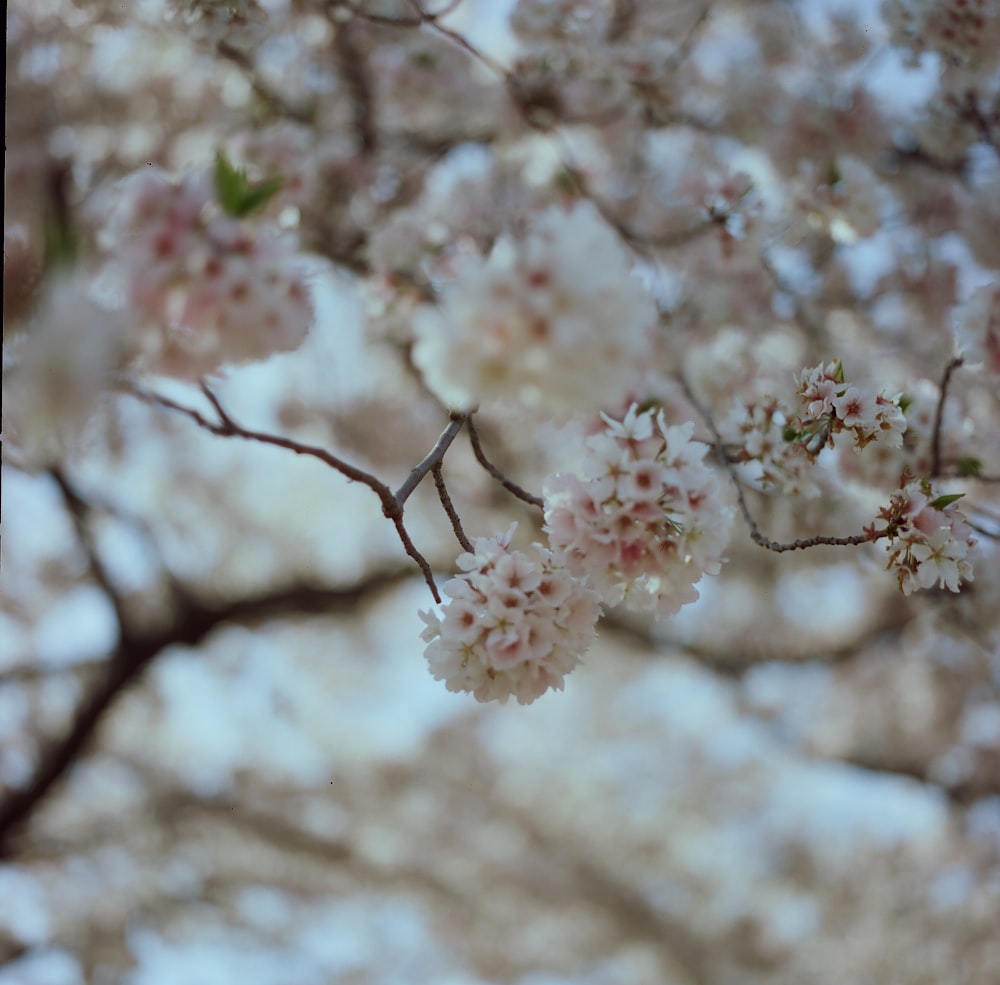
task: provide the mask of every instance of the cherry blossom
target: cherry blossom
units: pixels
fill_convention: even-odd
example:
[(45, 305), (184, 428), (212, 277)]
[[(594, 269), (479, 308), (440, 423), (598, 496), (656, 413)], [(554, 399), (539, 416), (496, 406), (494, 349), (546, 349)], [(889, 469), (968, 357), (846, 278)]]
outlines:
[(846, 383), (842, 363), (830, 362), (803, 371), (798, 378), (798, 394), (805, 413), (789, 423), (790, 438), (800, 442), (808, 455), (813, 458), (825, 447), (833, 445), (833, 436), (846, 431), (853, 440), (855, 449), (860, 450), (873, 441), (879, 441), (890, 447), (900, 447), (906, 427), (905, 418), (899, 404), (900, 394), (891, 398), (863, 387)]
[(540, 216), (524, 238), (501, 237), (487, 259), (466, 258), (459, 264), (456, 279), (444, 287), (440, 307), (418, 311), (413, 358), (432, 390), (450, 406), (467, 410), (483, 400), (515, 398), (527, 407), (542, 409), (555, 416), (616, 403), (638, 374), (643, 357), (649, 350), (649, 331), (657, 319), (652, 300), (630, 270), (626, 253), (612, 231), (589, 203), (579, 203), (568, 212), (552, 208)]
[(121, 310), (110, 308), (103, 299), (96, 297), (91, 279), (81, 273), (53, 277), (33, 318), (29, 333), (6, 349), (4, 380), (4, 432), (16, 449), (15, 460), (36, 470), (58, 464), (67, 455), (74, 455), (80, 450), (80, 440), (90, 419), (112, 384), (113, 374), (133, 353), (127, 318)]
[(236, 364), (260, 359), (297, 347), (305, 337), (314, 315), (303, 266), (291, 238), (224, 214), (216, 201), (210, 171), (192, 172), (175, 181), (161, 172), (148, 170), (125, 182), (120, 210), (105, 236), (131, 306), (146, 318), (144, 335), (145, 365), (151, 371), (184, 378), (196, 378), (229, 363)]
[(888, 539), (886, 550), (889, 557), (887, 567), (895, 571), (901, 592), (908, 596), (918, 589), (938, 586), (957, 593), (962, 583), (974, 580), (971, 558), (976, 542), (964, 516), (955, 505), (958, 496), (938, 496), (932, 483), (910, 483), (893, 494), (889, 505), (878, 514), (887, 523)]
[(568, 569), (594, 587), (607, 605), (625, 604), (631, 608), (665, 617), (700, 597), (695, 585), (704, 574), (718, 574), (734, 514), (723, 496), (720, 477), (702, 462), (709, 446), (692, 440), (693, 422), (669, 427), (662, 412), (642, 411), (634, 404), (621, 422), (605, 416), (606, 430), (587, 439), (584, 475), (556, 474), (544, 484), (546, 530), (551, 544)]
[(435, 679), (443, 680), (449, 691), (472, 693), (477, 700), (505, 702), (512, 695), (521, 704), (529, 704), (550, 689), (562, 690), (565, 675), (573, 670), (589, 647), (600, 610), (595, 594), (571, 576), (548, 549), (534, 543), (526, 552), (510, 549), (516, 523), (504, 534), (476, 540), (473, 551), (460, 555), (455, 564), (463, 572), (442, 586), (449, 599), (438, 613), (433, 610), (419, 613), (426, 624), (422, 637), (428, 644), (425, 655)]

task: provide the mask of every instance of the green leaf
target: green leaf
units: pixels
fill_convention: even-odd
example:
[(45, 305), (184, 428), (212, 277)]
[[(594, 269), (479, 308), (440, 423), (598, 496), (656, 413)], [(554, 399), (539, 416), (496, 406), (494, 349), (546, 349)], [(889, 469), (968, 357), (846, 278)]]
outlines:
[(262, 207), (283, 187), (284, 181), (279, 177), (273, 177), (251, 185), (243, 200), (241, 214), (245, 215)]
[(791, 425), (786, 425), (782, 432), (783, 439), (787, 442), (791, 442), (796, 440), (800, 437), (800, 433)]
[(967, 456), (960, 459), (958, 463), (958, 471), (961, 476), (977, 476), (981, 474), (982, 470), (982, 462), (978, 459), (972, 456)]
[(913, 402), (913, 398), (904, 393), (899, 396), (898, 405), (901, 411), (905, 414)]
[(842, 361), (838, 360), (836, 365), (835, 374), (835, 381), (838, 383), (845, 383), (845, 377)]
[(953, 494), (942, 495), (933, 500), (929, 505), (936, 510), (942, 510), (953, 503), (965, 496), (964, 492), (963, 493)]
[(220, 150), (216, 156), (214, 180), (216, 192), (219, 201), (226, 213), (237, 218), (243, 217), (263, 207), (283, 187), (284, 181), (279, 177), (274, 177), (258, 182), (251, 183), (244, 171), (235, 167)]

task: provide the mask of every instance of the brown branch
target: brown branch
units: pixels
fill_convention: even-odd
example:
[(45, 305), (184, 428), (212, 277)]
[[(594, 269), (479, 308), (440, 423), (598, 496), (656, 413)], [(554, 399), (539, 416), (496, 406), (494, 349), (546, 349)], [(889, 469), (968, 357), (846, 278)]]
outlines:
[(931, 478), (941, 475), (941, 450), (940, 446), (943, 421), (944, 406), (951, 378), (955, 370), (963, 364), (963, 359), (959, 357), (953, 357), (946, 366), (939, 387), (939, 395), (935, 413), (931, 444)]
[(464, 550), (471, 553), (475, 549), (465, 533), (459, 517), (448, 492), (443, 475), (440, 461), (432, 469), (434, 482), (442, 505), (451, 522), (453, 530)]
[(119, 634), (125, 633), (126, 615), (123, 601), (104, 564), (97, 549), (89, 524), (91, 509), (90, 505), (82, 496), (60, 468), (54, 467), (49, 473), (59, 490), (74, 527), (77, 537), (85, 552), (91, 577), (106, 596), (114, 611)]
[(298, 585), (233, 600), (224, 605), (214, 607), (185, 593), (177, 593), (175, 615), (170, 625), (155, 632), (125, 632), (116, 650), (104, 664), (104, 672), (79, 705), (67, 731), (42, 749), (36, 769), (26, 786), (12, 791), (0, 802), (0, 858), (13, 857), (15, 836), (86, 751), (106, 714), (166, 648), (175, 645), (198, 646), (219, 626), (235, 623), (252, 624), (284, 615), (352, 613), (370, 593), (410, 576), (408, 570), (380, 572), (347, 589), (337, 589)]
[(544, 509), (544, 503), (542, 499), (531, 494), (508, 478), (488, 460), (482, 448), (480, 438), (471, 414), (467, 421), (471, 444), (476, 458), (480, 465), (510, 493), (525, 502), (540, 509)]
[(356, 42), (354, 26), (349, 21), (335, 26), (334, 45), (340, 71), (350, 96), (353, 127), (357, 135), (362, 156), (370, 156), (376, 151), (378, 137), (375, 123), (376, 117), (374, 87), (371, 80), (369, 66), (362, 49)]
[(389, 487), (371, 474), (339, 458), (323, 448), (298, 442), (293, 439), (245, 428), (235, 422), (206, 384), (202, 383), (200, 388), (219, 416), (219, 423), (211, 421), (198, 411), (163, 396), (134, 387), (123, 391), (154, 406), (160, 406), (184, 415), (209, 432), (221, 437), (242, 439), (282, 448), (297, 454), (315, 458), (351, 480), (364, 484), (378, 496), (382, 505), (383, 515), (392, 521), (406, 553), (419, 567), (436, 602), (441, 601), (429, 564), (412, 542), (403, 522), (403, 505)]
[[(359, 482), (371, 488), (390, 511), (395, 510), (392, 490), (372, 475), (348, 463), (322, 448), (301, 443), (291, 439), (258, 431), (240, 426), (224, 411), (220, 413), (220, 423), (213, 422), (198, 411), (162, 395), (134, 388), (125, 392), (145, 402), (171, 410), (186, 416), (203, 429), (221, 437), (238, 438), (278, 447), (299, 455), (314, 457), (350, 480)], [(217, 398), (210, 398), (214, 407), (219, 410)]]

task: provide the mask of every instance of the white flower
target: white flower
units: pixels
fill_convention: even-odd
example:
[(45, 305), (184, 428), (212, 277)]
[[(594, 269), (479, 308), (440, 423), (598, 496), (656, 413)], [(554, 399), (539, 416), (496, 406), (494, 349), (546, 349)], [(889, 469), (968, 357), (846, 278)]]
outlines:
[(968, 544), (954, 538), (952, 529), (948, 527), (940, 527), (925, 540), (914, 544), (911, 548), (911, 556), (917, 565), (916, 576), (918, 584), (922, 587), (932, 587), (935, 583), (957, 593), (961, 582), (973, 579), (971, 567), (966, 559)]
[(444, 288), (440, 308), (422, 308), (415, 320), (414, 360), (431, 389), (448, 405), (465, 410), (487, 399), (517, 400), (527, 407), (539, 407), (560, 416), (579, 409), (615, 405), (639, 375), (650, 342), (648, 332), (657, 319), (653, 302), (637, 279), (631, 275), (627, 255), (615, 235), (589, 203), (580, 203), (569, 212), (553, 209), (542, 214), (524, 239), (500, 238), (487, 260), (467, 259), (459, 268), (456, 280)]
[(562, 689), (565, 675), (575, 667), (591, 643), (600, 609), (596, 596), (559, 565), (550, 551), (534, 543), (528, 553), (509, 549), (513, 526), (505, 535), (477, 539), (474, 551), (461, 555), (456, 563), (463, 573), (447, 582), (442, 589), (451, 600), (443, 605), (440, 615), (434, 611), (419, 613), (426, 624), (422, 637), (428, 644), (425, 653), (432, 675), (453, 692), (471, 692), (479, 701), (499, 700), (502, 704), (512, 695), (522, 704), (528, 704), (549, 689)]

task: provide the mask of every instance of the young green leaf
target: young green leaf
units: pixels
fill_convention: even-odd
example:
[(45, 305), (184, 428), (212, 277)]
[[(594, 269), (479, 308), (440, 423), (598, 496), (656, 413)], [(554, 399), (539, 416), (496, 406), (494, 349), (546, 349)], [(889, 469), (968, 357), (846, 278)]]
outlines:
[(953, 503), (965, 496), (964, 492), (963, 493), (951, 494), (942, 495), (933, 500), (929, 505), (936, 510), (942, 510)]
[(216, 192), (219, 201), (226, 213), (237, 218), (241, 218), (261, 208), (282, 188), (284, 183), (280, 177), (274, 177), (258, 182), (250, 182), (245, 172), (235, 167), (220, 150), (216, 156), (214, 179)]

